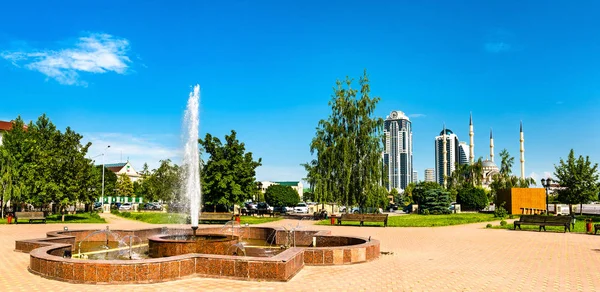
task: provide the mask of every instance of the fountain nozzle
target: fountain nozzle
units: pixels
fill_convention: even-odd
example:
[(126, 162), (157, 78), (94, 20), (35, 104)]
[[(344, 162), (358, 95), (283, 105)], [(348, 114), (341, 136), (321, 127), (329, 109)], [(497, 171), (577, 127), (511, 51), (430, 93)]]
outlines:
[(196, 232), (198, 228), (198, 226), (193, 226), (191, 227), (193, 231), (193, 236), (196, 237)]

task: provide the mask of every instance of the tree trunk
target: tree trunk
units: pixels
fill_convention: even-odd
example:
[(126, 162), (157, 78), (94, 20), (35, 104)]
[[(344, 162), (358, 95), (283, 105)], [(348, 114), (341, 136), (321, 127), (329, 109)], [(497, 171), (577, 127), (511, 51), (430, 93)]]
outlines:
[(582, 203), (580, 203), (580, 215), (582, 215)]

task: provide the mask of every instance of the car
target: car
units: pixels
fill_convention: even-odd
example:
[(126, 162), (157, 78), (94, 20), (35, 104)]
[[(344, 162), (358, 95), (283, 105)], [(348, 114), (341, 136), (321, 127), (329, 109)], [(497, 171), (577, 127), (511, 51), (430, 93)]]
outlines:
[(308, 214), (308, 207), (306, 203), (300, 202), (302, 203), (298, 203), (294, 208), (294, 212), (297, 213), (304, 213)]
[(288, 207), (280, 206), (276, 207), (273, 207), (273, 212), (282, 214), (286, 214), (288, 211)]
[(100, 210), (102, 210), (102, 203), (100, 202), (95, 202), (93, 206), (93, 209), (97, 211)]
[(273, 207), (271, 207), (268, 203), (264, 202), (259, 202), (256, 207), (258, 211), (273, 211)]
[(149, 202), (144, 204), (143, 209), (148, 210), (162, 210), (162, 205), (160, 203), (154, 202), (155, 203)]
[(119, 210), (131, 210), (132, 208), (132, 204), (130, 203), (124, 203), (120, 205)]
[(393, 203), (391, 204), (389, 204), (387, 208), (387, 211), (388, 209), (391, 213), (391, 211), (395, 211), (399, 209), (397, 208), (399, 208), (397, 204)]

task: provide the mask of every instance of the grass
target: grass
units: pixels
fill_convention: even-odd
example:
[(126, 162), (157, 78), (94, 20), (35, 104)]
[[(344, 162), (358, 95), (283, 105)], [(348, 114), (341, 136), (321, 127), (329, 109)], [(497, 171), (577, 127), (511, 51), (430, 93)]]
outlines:
[[(499, 219), (493, 217), (493, 214), (473, 213), (462, 213), (458, 214), (438, 215), (425, 215), (413, 214), (397, 216), (388, 216), (388, 227), (432, 227), (456, 225), (483, 222), (494, 221)], [(365, 222), (364, 226), (383, 226), (383, 223), (371, 222)], [(342, 225), (353, 226), (357, 226), (361, 224), (358, 222), (343, 222)], [(330, 218), (317, 223), (317, 225), (330, 225)]]
[[(592, 219), (592, 233), (593, 231), (593, 224), (597, 224), (600, 220), (600, 216), (596, 215), (576, 215), (576, 223), (574, 228), (571, 228), (571, 232), (578, 233), (586, 233), (586, 224), (585, 219)], [(546, 229), (547, 232), (560, 232), (560, 233), (564, 232), (564, 227), (556, 226), (547, 226)], [(522, 230), (535, 231), (539, 231), (539, 226), (531, 225), (522, 225), (521, 228)], [(494, 229), (513, 229), (515, 224), (509, 223), (505, 226), (495, 225), (491, 227)], [(519, 216), (513, 217), (518, 220)]]
[[(188, 219), (189, 215), (187, 214), (180, 213), (136, 212), (120, 212), (112, 209), (111, 213), (121, 217), (153, 224), (182, 224), (189, 223)], [(241, 216), (241, 220), (240, 224), (258, 224), (276, 221), (280, 220), (283, 218), (273, 217), (261, 217), (245, 216)]]

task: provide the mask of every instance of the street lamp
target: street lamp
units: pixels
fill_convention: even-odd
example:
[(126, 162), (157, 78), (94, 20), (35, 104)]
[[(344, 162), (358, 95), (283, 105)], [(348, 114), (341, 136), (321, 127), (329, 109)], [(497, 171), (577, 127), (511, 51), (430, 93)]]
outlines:
[[(553, 181), (551, 178), (546, 179), (542, 178), (541, 181), (542, 186), (545, 188), (546, 194), (546, 213), (548, 213), (548, 202), (549, 188), (550, 188)], [(556, 210), (555, 211), (556, 213)]]
[(102, 183), (101, 200), (101, 204), (103, 212), (105, 212), (104, 206), (104, 195), (105, 177), (105, 160), (104, 158), (106, 150), (108, 150), (109, 147), (110, 149), (110, 145), (109, 145), (103, 150), (102, 157), (103, 161), (102, 164)]

